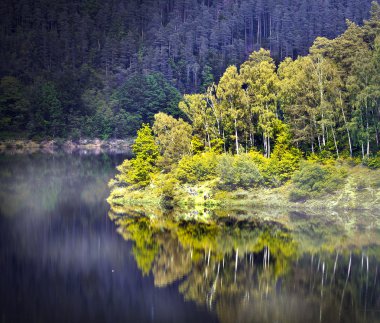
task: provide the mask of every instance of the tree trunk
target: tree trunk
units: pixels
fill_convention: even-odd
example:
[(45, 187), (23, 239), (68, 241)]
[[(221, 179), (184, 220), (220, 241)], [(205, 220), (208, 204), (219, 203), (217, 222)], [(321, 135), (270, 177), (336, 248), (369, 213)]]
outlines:
[(236, 153), (239, 154), (239, 143), (238, 139), (237, 124), (237, 120), (235, 117), (234, 121), (235, 127), (235, 139), (236, 149)]
[(363, 141), (361, 146), (362, 148), (362, 158), (364, 159), (365, 154), (364, 149), (364, 144)]
[[(325, 133), (324, 116), (324, 95), (323, 90), (324, 92), (323, 85), (323, 74), (322, 70), (317, 67), (317, 71), (319, 87), (320, 95), (320, 103), (321, 117), (322, 137), (322, 143), (324, 147), (326, 143), (325, 137)], [(319, 58), (318, 60), (318, 64), (322, 64), (322, 63)]]
[(335, 148), (336, 150), (337, 158), (339, 158), (339, 153), (336, 139), (334, 129), (332, 125), (331, 127), (332, 132)]
[(313, 117), (314, 125), (316, 134), (317, 136), (319, 150), (321, 153), (321, 142), (320, 137), (317, 130), (318, 128), (317, 123), (314, 115)]
[(249, 130), (250, 134), (249, 132), (250, 144), (252, 148), (254, 145), (254, 136), (252, 124), (252, 113), (250, 110), (250, 118), (249, 122), (250, 120)]
[(263, 138), (264, 152), (264, 157), (267, 157), (267, 141), (265, 135), (266, 134), (263, 134)]
[(226, 153), (226, 148), (225, 133), (223, 128), (222, 135), (223, 139), (223, 143), (224, 153)]
[(211, 145), (209, 132), (207, 130), (207, 135), (208, 145), (211, 150)]
[(326, 143), (325, 134), (325, 129), (324, 125), (323, 112), (322, 115), (322, 125), (321, 123), (322, 129), (322, 144), (325, 148)]
[(341, 95), (341, 91), (340, 93), (340, 97), (341, 109), (344, 122), (347, 133), (349, 146), (350, 153), (350, 157), (354, 156), (353, 155), (352, 146), (350, 135), (350, 132), (348, 127), (345, 115), (343, 107), (343, 103)]
[(239, 252), (237, 247), (235, 257), (235, 273), (237, 271), (238, 263), (238, 254)]
[(367, 141), (367, 148), (366, 155), (369, 156), (370, 152), (370, 141), (368, 136)]
[(257, 26), (256, 37), (256, 44), (259, 44), (259, 30), (260, 32), (259, 21), (260, 21), (258, 16)]
[(366, 125), (367, 141), (367, 153), (366, 151), (367, 156), (369, 156), (370, 150), (370, 140), (369, 129), (368, 112), (368, 102), (366, 98), (366, 107), (365, 105), (366, 111)]

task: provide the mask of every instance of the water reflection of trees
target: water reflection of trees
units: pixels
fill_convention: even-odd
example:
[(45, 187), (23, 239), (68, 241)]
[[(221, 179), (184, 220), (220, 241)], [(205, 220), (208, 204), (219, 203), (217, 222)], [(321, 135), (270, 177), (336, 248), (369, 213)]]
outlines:
[[(123, 237), (134, 242), (133, 254), (140, 269), (146, 274), (152, 273), (156, 287), (162, 287), (179, 281), (179, 291), (184, 297), (217, 312), (220, 320), (224, 322), (254, 321), (261, 322), (269, 321), (294, 322), (317, 321), (379, 321), (375, 312), (379, 309), (378, 257), (380, 251), (376, 244), (371, 246), (352, 245), (352, 239), (338, 237), (331, 238), (341, 230), (335, 224), (323, 229), (329, 238), (322, 243), (318, 240), (322, 237), (315, 226), (308, 236), (307, 229), (300, 231), (299, 227), (301, 220), (297, 219), (294, 232), (289, 231), (285, 226), (276, 222), (260, 221), (256, 218), (221, 217), (207, 222), (184, 221), (172, 216), (148, 218), (141, 214), (132, 216), (120, 216), (110, 213)], [(317, 239), (319, 243), (313, 244), (313, 239)]]

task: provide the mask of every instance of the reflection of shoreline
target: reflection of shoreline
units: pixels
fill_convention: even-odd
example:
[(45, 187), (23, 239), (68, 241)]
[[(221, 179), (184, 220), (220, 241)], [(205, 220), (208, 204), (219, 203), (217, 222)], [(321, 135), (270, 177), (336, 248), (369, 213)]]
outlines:
[[(363, 312), (375, 322), (376, 305), (380, 294), (380, 286), (377, 275), (380, 256), (379, 240), (361, 239), (356, 240), (351, 237), (342, 238), (339, 224), (333, 224), (327, 220), (309, 218), (305, 216), (291, 214), (289, 229), (277, 222), (260, 219), (241, 219), (237, 216), (222, 218), (215, 217), (207, 222), (185, 221), (176, 216), (154, 217), (149, 218), (137, 213), (130, 216), (120, 216), (110, 212), (110, 218), (117, 224), (120, 235), (134, 244), (133, 253), (138, 266), (145, 274), (153, 273), (155, 286), (161, 287), (177, 283), (180, 292), (186, 299), (208, 307), (212, 311), (216, 311), (221, 322), (231, 322), (262, 321), (317, 322), (322, 315), (323, 321), (332, 322), (338, 321), (347, 322), (355, 317), (354, 321), (364, 322), (363, 317), (359, 317)], [(320, 236), (326, 236), (324, 243), (319, 242)]]
[(111, 204), (110, 218), (115, 221), (122, 218), (126, 215), (136, 217), (145, 216), (164, 226), (168, 218), (177, 221), (190, 222), (204, 224), (216, 222), (220, 224), (245, 221), (256, 225), (279, 226), (290, 232), (299, 243), (302, 251), (313, 253), (323, 250), (330, 250), (338, 248), (362, 248), (371, 245), (380, 245), (380, 219), (370, 211), (359, 211), (325, 212), (318, 210), (311, 212), (303, 210), (295, 210), (284, 208), (256, 207), (227, 207), (220, 209), (216, 208), (188, 209), (175, 209), (167, 211), (159, 208), (136, 205), (122, 206)]
[(0, 141), (0, 153), (9, 154), (19, 154), (40, 152), (52, 154), (61, 151), (71, 154), (71, 153), (88, 154), (116, 153), (121, 154), (131, 154), (131, 146), (133, 143), (134, 138), (122, 139), (124, 140), (118, 139), (107, 140), (93, 139), (81, 139), (76, 141), (70, 140), (46, 140), (39, 142), (31, 140), (10, 140)]

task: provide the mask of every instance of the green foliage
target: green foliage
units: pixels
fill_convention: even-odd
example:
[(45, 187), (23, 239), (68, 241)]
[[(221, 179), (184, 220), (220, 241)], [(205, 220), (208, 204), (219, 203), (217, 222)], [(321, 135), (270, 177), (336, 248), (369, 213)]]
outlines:
[(156, 165), (159, 155), (159, 148), (156, 143), (151, 129), (148, 124), (144, 124), (140, 130), (138, 130), (137, 137), (132, 148), (135, 157), (130, 160), (125, 160), (122, 165), (118, 167), (119, 173), (116, 178), (120, 184), (124, 184), (131, 185), (135, 184), (140, 187), (147, 186), (150, 182), (151, 176), (157, 169)]
[(362, 164), (372, 169), (379, 169), (380, 167), (380, 153), (378, 152), (376, 156), (369, 158), (367, 157), (363, 159)]
[(124, 110), (120, 110), (117, 114), (115, 114), (112, 120), (114, 130), (112, 134), (114, 137), (121, 138), (125, 138), (129, 136), (134, 136), (136, 132), (136, 129), (140, 129), (139, 128), (143, 122), (141, 115), (137, 113), (136, 114), (130, 113)]
[(154, 116), (154, 120), (153, 131), (156, 137), (156, 141), (160, 148), (161, 155), (160, 164), (162, 167), (169, 170), (173, 164), (177, 163), (183, 156), (190, 154), (191, 150), (192, 129), (191, 125), (181, 119), (176, 119), (164, 113), (160, 112)]
[(310, 162), (306, 162), (301, 165), (300, 170), (294, 174), (293, 181), (293, 188), (290, 193), (290, 201), (302, 201), (310, 198), (333, 193), (339, 189), (344, 184), (347, 174), (345, 170), (336, 167), (320, 165), (320, 164)]
[(271, 151), (270, 144), (270, 140), (273, 136), (277, 118), (276, 116), (277, 104), (277, 94), (279, 83), (278, 76), (275, 71), (276, 67), (274, 61), (270, 56), (270, 52), (261, 48), (260, 50), (251, 54), (248, 60), (241, 65), (241, 76), (246, 87), (245, 93), (243, 101), (249, 106), (249, 111), (245, 111), (257, 121), (254, 127), (259, 130), (263, 137), (263, 144), (265, 156), (270, 157)]
[(244, 154), (232, 156), (232, 155), (225, 154), (220, 157), (217, 169), (219, 178), (219, 186), (223, 189), (228, 190), (232, 190), (238, 188), (252, 188), (258, 185), (262, 182), (262, 177), (255, 161), (250, 154)]
[[(378, 151), (376, 135), (380, 127), (377, 109), (379, 94), (379, 32), (380, 21), (378, 3), (374, 1), (369, 19), (361, 26), (362, 20), (368, 15), (369, 1), (362, 2), (358, 10), (358, 0), (317, 1), (300, 7), (298, 2), (287, 2), (278, 7), (274, 1), (264, 4), (256, 1), (208, 1), (206, 5), (201, 1), (184, 0), (173, 6), (161, 1), (154, 4), (148, 1), (124, 1), (122, 5), (94, 0), (78, 1), (73, 11), (69, 2), (51, 2), (48, 6), (35, 4), (35, 0), (4, 0), (4, 13), (0, 25), (3, 32), (0, 68), (3, 79), (0, 91), (0, 127), (5, 132), (17, 132), (35, 137), (67, 137), (71, 138), (92, 137), (106, 138), (132, 136), (144, 121), (152, 123), (154, 114), (162, 112), (178, 117), (182, 115), (178, 107), (181, 93), (205, 92), (183, 98), (191, 108), (184, 112), (191, 120), (196, 134), (212, 149), (220, 153), (223, 140), (223, 151), (247, 151), (254, 146), (269, 158), (275, 138), (275, 122), (283, 117), (290, 126), (294, 142), (302, 151), (333, 150), (338, 155), (344, 150), (350, 150), (350, 156), (363, 153), (368, 156)], [(306, 44), (322, 30), (330, 36), (344, 29), (344, 15), (349, 15), (354, 22), (347, 22), (347, 30), (335, 39), (317, 38), (307, 57), (295, 58), (308, 52)], [(320, 24), (306, 23), (306, 32), (299, 30), (297, 22), (315, 19), (319, 12), (314, 8), (320, 8), (324, 14), (318, 16)], [(272, 53), (263, 49), (253, 52), (240, 67), (250, 48), (272, 48)], [(258, 25), (240, 17), (260, 17)], [(286, 59), (277, 70), (275, 62), (291, 56), (295, 59)], [(279, 18), (279, 22), (271, 23), (273, 17)], [(289, 13), (294, 13), (296, 18), (290, 19)]]
[(191, 142), (191, 150), (192, 154), (197, 154), (203, 151), (204, 151), (204, 142), (199, 138), (200, 137), (196, 135), (192, 137)]
[(202, 82), (201, 89), (200, 87), (201, 92), (205, 92), (208, 87), (214, 82), (214, 76), (212, 73), (212, 68), (208, 65), (207, 65), (203, 68), (202, 73)]
[(65, 136), (65, 122), (62, 104), (59, 98), (57, 90), (53, 82), (43, 82), (38, 85), (32, 101), (32, 115), (31, 126), (33, 134), (55, 137)]
[(176, 169), (175, 170), (175, 175), (177, 179), (184, 183), (194, 183), (198, 182), (212, 179), (216, 177), (217, 173), (218, 156), (213, 152), (205, 152), (192, 156), (185, 156), (180, 160)]
[(88, 118), (87, 126), (84, 130), (84, 135), (90, 136), (94, 136), (104, 139), (109, 139), (112, 135), (112, 111), (107, 104), (102, 104), (97, 107), (94, 116)]
[[(37, 77), (32, 85), (26, 86), (14, 77), (6, 76), (2, 78), (0, 86), (0, 120), (1, 130), (11, 133), (21, 132), (36, 138), (55, 137), (78, 139), (84, 137), (107, 139), (115, 137), (122, 138), (135, 135), (143, 122), (151, 122), (155, 113), (162, 111), (175, 116), (184, 116), (178, 108), (180, 93), (159, 73), (130, 76), (122, 86), (113, 91), (102, 88), (103, 84), (98, 75), (92, 69), (83, 69), (84, 75), (75, 75), (67, 70), (59, 79), (52, 79)], [(86, 86), (78, 83), (85, 82)]]
[(276, 138), (276, 143), (271, 157), (268, 165), (267, 172), (271, 174), (279, 183), (283, 183), (291, 178), (294, 172), (299, 168), (299, 164), (302, 157), (301, 151), (291, 145), (291, 137), (288, 125), (281, 123), (279, 127), (278, 125), (279, 133)]
[(30, 107), (29, 102), (26, 95), (25, 90), (20, 82), (14, 77), (8, 76), (4, 76), (0, 82), (0, 130), (12, 131), (25, 130), (28, 120), (28, 115)]
[(152, 73), (154, 74), (140, 75), (135, 75), (130, 78), (120, 87), (113, 93), (111, 100), (111, 104), (114, 109), (123, 110), (131, 114), (139, 114), (144, 122), (152, 122), (155, 114), (159, 112), (163, 112), (177, 117), (182, 115), (178, 108), (178, 104), (181, 98), (179, 92), (165, 80), (162, 74), (158, 73)]
[(211, 145), (211, 140), (215, 138), (215, 131), (213, 125), (215, 117), (214, 114), (216, 108), (213, 102), (214, 98), (213, 95), (203, 94), (192, 94), (190, 95), (184, 95), (183, 100), (179, 103), (179, 107), (191, 122), (194, 131), (198, 137), (203, 139), (207, 146), (210, 147)]
[[(242, 126), (244, 111), (244, 103), (242, 99), (244, 97), (243, 80), (236, 66), (229, 66), (222, 76), (217, 87), (216, 95), (220, 102), (219, 105), (221, 109), (228, 118), (226, 121), (229, 134), (228, 138), (234, 139), (234, 149), (238, 155), (239, 151), (239, 131)], [(228, 144), (232, 146), (232, 143)]]
[(211, 151), (216, 152), (214, 153), (219, 153), (219, 154), (223, 152), (224, 148), (224, 140), (220, 138), (215, 138), (210, 141), (211, 147)]
[(160, 198), (160, 202), (161, 206), (165, 209), (170, 209), (174, 207), (178, 202), (179, 197), (178, 195), (179, 181), (174, 177), (170, 174), (158, 174), (152, 178), (152, 183), (154, 187), (158, 190), (158, 194)]
[(137, 137), (132, 147), (132, 150), (136, 157), (136, 158), (140, 158), (147, 161), (153, 165), (156, 161), (159, 155), (159, 150), (152, 132), (152, 130), (148, 124), (143, 124), (141, 128), (137, 132)]

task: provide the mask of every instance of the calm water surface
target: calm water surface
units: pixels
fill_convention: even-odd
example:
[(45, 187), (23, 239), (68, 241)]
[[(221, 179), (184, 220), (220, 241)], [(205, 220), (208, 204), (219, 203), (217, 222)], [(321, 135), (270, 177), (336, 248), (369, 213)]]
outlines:
[[(147, 212), (145, 216), (137, 210), (110, 209), (105, 199), (109, 193), (107, 183), (125, 156), (119, 155), (41, 154), (27, 155), (0, 155), (0, 322), (380, 322), (380, 215), (368, 212), (335, 214), (305, 214), (301, 212), (241, 210), (195, 210), (189, 214), (168, 214), (164, 220)], [(193, 215), (205, 212), (208, 220), (200, 224), (191, 221)]]

